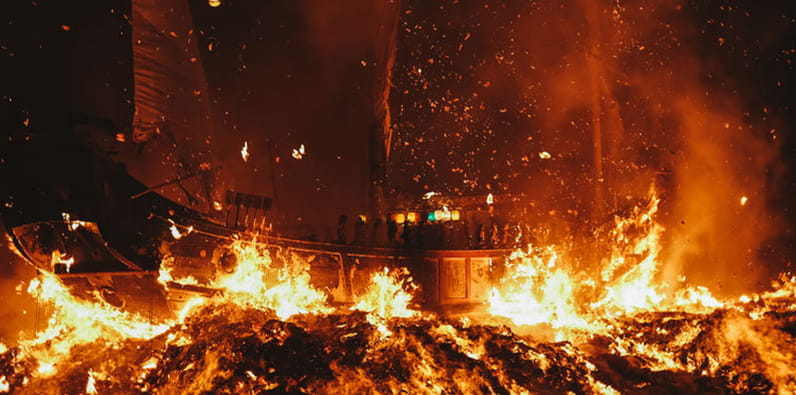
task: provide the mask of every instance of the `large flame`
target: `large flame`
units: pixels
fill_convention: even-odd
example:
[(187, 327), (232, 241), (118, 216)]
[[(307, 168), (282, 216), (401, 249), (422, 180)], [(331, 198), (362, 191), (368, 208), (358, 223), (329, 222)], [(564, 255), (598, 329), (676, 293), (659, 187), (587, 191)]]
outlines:
[(374, 273), (366, 292), (358, 297), (358, 302), (350, 309), (368, 312), (367, 320), (379, 329), (384, 336), (388, 336), (392, 333), (387, 328), (386, 321), (393, 317), (410, 318), (417, 316), (417, 311), (410, 309), (409, 304), (413, 297), (411, 293), (417, 288), (412, 283), (407, 269), (392, 271), (385, 267), (382, 271)]
[[(589, 270), (584, 270), (576, 264), (570, 249), (560, 246), (530, 247), (525, 251), (517, 251), (511, 255), (507, 264), (507, 275), (491, 293), (489, 310), (493, 315), (507, 317), (517, 325), (548, 325), (555, 329), (598, 331), (609, 327), (609, 320), (635, 313), (668, 310), (698, 312), (707, 311), (725, 306), (704, 287), (691, 287), (684, 284), (668, 284), (660, 279), (660, 241), (664, 228), (654, 220), (661, 200), (652, 188), (645, 204), (634, 208), (627, 218), (615, 216), (614, 227), (607, 233), (608, 253), (604, 256), (592, 257), (598, 265), (587, 265)], [(558, 332), (557, 339), (563, 340), (564, 332)]]
[(31, 281), (28, 290), (31, 295), (38, 298), (39, 302), (52, 307), (52, 313), (47, 322), (47, 327), (33, 337), (20, 342), (21, 355), (34, 357), (38, 364), (36, 375), (46, 377), (52, 374), (62, 365), (70, 363), (68, 357), (73, 347), (83, 344), (99, 342), (111, 343), (126, 339), (149, 339), (162, 333), (171, 327), (169, 323), (154, 323), (148, 318), (125, 312), (104, 303), (95, 303), (75, 297), (54, 274), (42, 273), (40, 277)]

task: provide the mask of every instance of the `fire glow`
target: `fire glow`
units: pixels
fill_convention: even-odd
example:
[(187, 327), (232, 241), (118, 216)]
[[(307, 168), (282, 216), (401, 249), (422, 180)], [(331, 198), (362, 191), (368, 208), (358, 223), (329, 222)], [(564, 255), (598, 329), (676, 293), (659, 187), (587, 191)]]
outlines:
[[(63, 223), (19, 226), (32, 243), (12, 232), (23, 260), (41, 251), (43, 272), (16, 290), (36, 300), (36, 328), (23, 328), (14, 344), (0, 344), (0, 393), (731, 393), (796, 394), (796, 274), (781, 272), (765, 291), (778, 245), (763, 246), (778, 219), (765, 210), (772, 202), (765, 194), (777, 167), (754, 113), (724, 76), (696, 52), (713, 46), (746, 52), (733, 28), (733, 8), (720, 5), (723, 16), (691, 27), (690, 19), (701, 19), (699, 2), (575, 2), (578, 5), (517, 2), (516, 8), (474, 2), (372, 2), (396, 7), (396, 19), (360, 35), (368, 50), (337, 42), (334, 51), (302, 54), (316, 63), (296, 74), (247, 45), (225, 41), (223, 28), (154, 31), (235, 62), (203, 61), (197, 50), (191, 65), (231, 63), (242, 71), (262, 56), (268, 72), (207, 80), (233, 81), (248, 93), (235, 101), (241, 114), (250, 101), (272, 117), (266, 130), (288, 129), (287, 137), (247, 135), (245, 122), (223, 118), (237, 132), (228, 142), (204, 134), (200, 125), (190, 127), (190, 139), (174, 138), (173, 146), (203, 141), (235, 162), (231, 165), (210, 160), (219, 152), (201, 152), (204, 144), (179, 146), (178, 178), (164, 190), (179, 193), (180, 202), (157, 199), (157, 186), (142, 200), (125, 197), (149, 211), (146, 225), (157, 229), (159, 240), (133, 229), (134, 242), (123, 246), (123, 236), (89, 249), (82, 242), (102, 239), (97, 225), (62, 214)], [(278, 121), (280, 106), (253, 100), (262, 97), (249, 82), (287, 77), (291, 91), (306, 93), (302, 87), (306, 79), (314, 96), (337, 98), (331, 88), (349, 85), (353, 96), (330, 105), (344, 117), (355, 117), (364, 91), (377, 108), (351, 135), (364, 134), (367, 127), (368, 142), (346, 141), (336, 133), (349, 126), (306, 97), (298, 114), (314, 114), (290, 123)], [(355, 170), (340, 188), (354, 188), (358, 181), (379, 201), (339, 216), (338, 227), (314, 232), (311, 222), (340, 214), (324, 207), (301, 207), (300, 227), (280, 210), (317, 192), (330, 202), (343, 199), (318, 171), (355, 168), (323, 162), (352, 157), (367, 145), (371, 178)], [(212, 178), (231, 168), (257, 172), (243, 187), (271, 183), (272, 196), (236, 191), (230, 183), (226, 200), (216, 201), (223, 194), (192, 194), (194, 188), (210, 188)], [(150, 297), (149, 314), (133, 313), (107, 299), (130, 278), (124, 291)], [(224, 97), (237, 89), (191, 90), (200, 104), (225, 104)], [(214, 17), (237, 14), (243, 2), (207, 1)], [(348, 145), (333, 156), (315, 133), (314, 117), (328, 125), (316, 133)], [(312, 173), (317, 188), (300, 196), (289, 189)], [(288, 23), (279, 27), (280, 40), (302, 50)], [(363, 76), (387, 67), (386, 76), (346, 85), (348, 75)], [(151, 294), (170, 304), (164, 317), (152, 315)], [(336, 65), (336, 57), (356, 55), (355, 67)], [(167, 203), (193, 205), (161, 216)], [(143, 152), (176, 132), (166, 129)], [(311, 73), (335, 74), (339, 81), (327, 82)], [(366, 41), (370, 36), (390, 36), (388, 44)], [(138, 99), (146, 88), (162, 85), (136, 83)], [(203, 172), (191, 172), (190, 161), (200, 161)], [(134, 15), (155, 15), (155, 8), (137, 10)], [(721, 36), (700, 40), (691, 31)], [(282, 163), (272, 150), (299, 163)], [(134, 33), (147, 18), (133, 18)], [(153, 122), (180, 118), (155, 114)], [(793, 56), (794, 50), (778, 50), (777, 57)], [(300, 21), (310, 25), (326, 11)], [(204, 205), (215, 213), (194, 213)], [(153, 115), (136, 109), (136, 118)], [(119, 263), (112, 273), (105, 262)]]
[[(401, 356), (413, 360), (408, 382), (389, 382), (388, 388), (428, 389), (429, 383), (463, 391), (480, 386), (478, 377), (460, 377), (454, 384), (445, 380), (438, 354), (426, 345), (412, 346), (415, 328), (426, 328), (435, 341), (449, 345), (475, 363), (497, 362), (485, 344), (487, 332), (514, 336), (507, 327), (489, 326), (508, 318), (512, 328), (526, 334), (524, 339), (554, 354), (527, 356), (547, 370), (553, 363), (594, 372), (593, 357), (578, 348), (598, 338), (609, 339), (604, 352), (621, 357), (645, 357), (642, 366), (652, 371), (671, 370), (707, 377), (719, 377), (742, 367), (732, 362), (750, 358), (737, 347), (754, 347), (760, 358), (749, 361), (781, 392), (796, 390), (796, 382), (783, 371), (796, 351), (771, 337), (775, 335), (760, 318), (776, 312), (796, 312), (796, 277), (783, 276), (771, 291), (730, 301), (719, 301), (705, 288), (658, 282), (660, 236), (664, 230), (655, 221), (659, 200), (654, 193), (627, 218), (617, 218), (608, 234), (614, 242), (596, 278), (576, 271), (564, 246), (539, 246), (516, 251), (507, 263), (505, 276), (491, 292), (488, 315), (462, 318), (458, 322), (408, 308), (417, 290), (405, 271), (375, 271), (365, 293), (357, 297), (348, 313), (328, 305), (325, 294), (309, 284), (308, 263), (298, 260), (276, 265), (267, 251), (252, 241), (236, 240), (229, 245), (238, 260), (234, 270), (205, 284), (221, 291), (219, 296), (189, 301), (176, 320), (151, 324), (147, 318), (126, 314), (110, 306), (74, 298), (53, 274), (44, 274), (30, 283), (27, 292), (55, 308), (45, 330), (0, 354), (19, 370), (0, 379), (2, 387), (28, 382), (28, 388), (43, 388), (78, 374), (87, 391), (152, 388), (154, 375), (166, 368), (158, 353), (144, 354), (139, 372), (128, 381), (117, 374), (121, 366), (87, 363), (80, 375), (68, 366), (76, 350), (88, 347), (105, 352), (132, 344), (169, 344), (173, 347), (188, 347), (205, 342), (201, 328), (223, 322), (222, 310), (232, 314), (229, 325), (243, 325), (251, 319), (244, 311), (256, 311), (284, 325), (300, 325), (315, 334), (327, 323), (338, 322), (343, 340), (363, 337), (362, 328), (371, 328), (379, 335), (361, 338), (369, 354), (419, 347), (418, 353)], [(271, 373), (249, 370), (243, 388), (289, 388)], [(695, 356), (684, 358), (688, 345), (707, 335), (716, 337), (717, 345), (702, 349), (710, 363), (705, 367)], [(340, 389), (353, 372), (337, 361), (332, 367), (337, 379), (312, 383), (314, 389)], [(613, 393), (615, 383), (602, 382), (588, 372), (579, 387), (590, 392)], [(535, 388), (507, 371), (495, 372), (503, 388)], [(181, 368), (210, 377), (220, 374), (209, 371), (218, 354), (208, 353), (196, 368)], [(164, 262), (160, 281), (196, 285), (196, 279), (174, 279)], [(211, 389), (217, 381), (209, 380), (201, 388)], [(377, 384), (365, 380), (359, 389)], [(365, 314), (364, 321), (358, 321), (358, 312)], [(576, 359), (564, 362), (564, 354)], [(718, 327), (708, 323), (718, 319)], [(268, 375), (273, 381), (259, 379)]]

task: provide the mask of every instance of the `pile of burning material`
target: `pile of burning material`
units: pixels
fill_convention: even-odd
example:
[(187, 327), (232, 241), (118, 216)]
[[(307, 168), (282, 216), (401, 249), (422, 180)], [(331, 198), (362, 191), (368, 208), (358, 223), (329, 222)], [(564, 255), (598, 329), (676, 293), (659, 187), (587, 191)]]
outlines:
[(548, 393), (706, 393), (785, 393), (796, 389), (796, 380), (792, 378), (796, 328), (796, 281), (790, 278), (773, 291), (753, 297), (746, 302), (700, 314), (680, 312), (644, 312), (611, 320), (604, 332), (590, 334), (584, 342), (542, 342), (531, 334), (519, 335), (507, 326), (476, 324), (465, 318), (453, 319), (415, 312), (409, 317), (382, 317), (374, 324), (370, 313), (357, 310), (324, 314), (298, 314), (283, 320), (272, 309), (247, 307), (223, 301), (207, 303), (165, 331), (149, 338), (110, 332), (62, 350), (63, 338), (76, 335), (63, 332), (45, 341), (6, 349), (0, 355), (0, 391), (10, 393), (253, 393), (382, 392), (517, 393), (521, 392)]
[(1, 355), (4, 390), (19, 393), (286, 393), (350, 392), (409, 393), (530, 393), (610, 393), (614, 391), (640, 393), (753, 393), (786, 392), (796, 387), (792, 374), (796, 312), (771, 312), (755, 321), (740, 311), (723, 309), (710, 314), (647, 313), (617, 321), (615, 333), (596, 337), (584, 344), (535, 342), (532, 337), (515, 335), (508, 327), (480, 325), (429, 316), (417, 318), (391, 318), (385, 321), (390, 333), (387, 337), (359, 311), (343, 314), (293, 316), (281, 321), (273, 311), (244, 308), (229, 303), (206, 305), (182, 323), (151, 339), (107, 339), (74, 346), (65, 362), (49, 375), (37, 372), (38, 361), (18, 347), (7, 350)]
[[(609, 254), (593, 272), (582, 271), (566, 249), (549, 246), (518, 251), (506, 265), (503, 277), (492, 291), (487, 313), (443, 317), (411, 308), (413, 286), (405, 271), (375, 271), (366, 290), (349, 308), (329, 306), (323, 292), (311, 286), (306, 262), (277, 263), (271, 260), (267, 250), (238, 239), (230, 247), (237, 257), (237, 268), (204, 284), (223, 291), (212, 298), (198, 297), (187, 302), (178, 319), (157, 323), (107, 305), (77, 298), (51, 273), (32, 281), (28, 291), (53, 309), (46, 329), (10, 348), (0, 344), (0, 393), (365, 393), (795, 393), (796, 347), (796, 276), (782, 275), (770, 291), (732, 300), (717, 300), (706, 288), (667, 284), (659, 277), (659, 238), (664, 229), (653, 220), (658, 201), (655, 195), (626, 218), (616, 218)], [(173, 283), (197, 281), (173, 276), (166, 264), (161, 277)]]
[(36, 378), (31, 369), (35, 368), (35, 361), (25, 360), (10, 364), (17, 350), (8, 350), (3, 357), (5, 379), (24, 393), (88, 393), (88, 383), (100, 393), (132, 393), (145, 392), (168, 393), (288, 393), (347, 392), (360, 393), (364, 391), (424, 393), (431, 392), (514, 392), (524, 389), (536, 392), (591, 392), (600, 388), (591, 376), (593, 368), (575, 348), (568, 344), (545, 344), (531, 346), (505, 328), (473, 326), (430, 319), (413, 320), (396, 318), (389, 321), (390, 337), (383, 337), (362, 312), (321, 316), (299, 316), (283, 322), (271, 311), (247, 309), (228, 304), (207, 307), (181, 325), (147, 341), (126, 340), (117, 344), (85, 344), (72, 352), (73, 363), (47, 378)]

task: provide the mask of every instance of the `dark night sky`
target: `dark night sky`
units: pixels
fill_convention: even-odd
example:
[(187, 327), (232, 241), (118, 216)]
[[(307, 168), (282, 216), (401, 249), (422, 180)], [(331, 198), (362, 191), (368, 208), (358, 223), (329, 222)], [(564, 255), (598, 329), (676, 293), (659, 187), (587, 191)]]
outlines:
[[(556, 94), (554, 87), (561, 77), (584, 68), (575, 54), (583, 44), (584, 19), (574, 2), (550, 1), (524, 2), (490, 1), (491, 9), (455, 1), (404, 1), (404, 24), (401, 29), (393, 94), (393, 116), (397, 127), (391, 185), (396, 192), (415, 194), (428, 190), (470, 194), (484, 193), (491, 189), (541, 193), (558, 202), (577, 196), (578, 186), (548, 194), (558, 182), (588, 183), (588, 151), (571, 149), (585, 144), (576, 134), (586, 132), (583, 110), (561, 101), (570, 98)], [(191, 1), (197, 28), (203, 32), (201, 50), (212, 94), (217, 125), (234, 139), (250, 142), (254, 162), (264, 160), (265, 138), (273, 139), (280, 160), (277, 202), (285, 221), (315, 219), (327, 226), (335, 223), (338, 213), (363, 211), (367, 206), (367, 157), (368, 92), (372, 71), (359, 63), (368, 56), (368, 26), (375, 18), (362, 1), (236, 1), (213, 10), (204, 1)], [(777, 247), (792, 257), (794, 180), (794, 166), (793, 60), (796, 53), (795, 21), (787, 0), (775, 1), (668, 1), (655, 8), (656, 2), (620, 2), (628, 7), (624, 16), (630, 37), (643, 36), (647, 49), (664, 48), (673, 36), (683, 41), (685, 49), (644, 58), (627, 56), (617, 61), (620, 74), (626, 77), (641, 68), (652, 73), (680, 72), (674, 63), (682, 53), (702, 62), (699, 74), (707, 94), (738, 97), (739, 117), (763, 135), (775, 128), (777, 164), (765, 186), (769, 210), (785, 220)], [(129, 132), (133, 109), (129, 9), (129, 1), (8, 1), (0, 3), (0, 126), (6, 134), (63, 134), (77, 113), (110, 120), (123, 132)], [(425, 105), (451, 91), (454, 98), (480, 94), (468, 104), (485, 108), (468, 122), (472, 134), (458, 139), (451, 137), (463, 124), (431, 113)], [(616, 91), (633, 104), (625, 108), (628, 113), (644, 113), (650, 106), (633, 87)], [(438, 72), (429, 91), (418, 86), (413, 66)], [(666, 135), (660, 133), (632, 155), (658, 155)], [(551, 147), (570, 152), (558, 161), (538, 162), (536, 153)], [(640, 136), (646, 127), (662, 121), (650, 116), (626, 128)], [(472, 33), (462, 55), (451, 64), (439, 61), (455, 52), (467, 33)], [(644, 25), (654, 26), (675, 14), (671, 35)], [(290, 158), (291, 150), (305, 143), (309, 154), (301, 162)], [(265, 163), (257, 172), (263, 184), (270, 184)], [(494, 60), (504, 55), (514, 59), (514, 68)], [(438, 79), (450, 75), (449, 66), (462, 78)], [(464, 186), (462, 178), (477, 179), (478, 183)], [(554, 107), (553, 115), (544, 115), (544, 107)], [(515, 68), (538, 64), (532, 71)], [(643, 7), (657, 9), (651, 13), (640, 12)], [(679, 87), (667, 86), (674, 93)]]

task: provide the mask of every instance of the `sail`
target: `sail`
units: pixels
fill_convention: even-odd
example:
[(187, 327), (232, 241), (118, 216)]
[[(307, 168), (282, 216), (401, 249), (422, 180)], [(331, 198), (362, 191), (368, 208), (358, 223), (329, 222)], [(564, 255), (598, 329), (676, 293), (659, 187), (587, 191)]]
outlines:
[(374, 38), (372, 47), (375, 63), (372, 92), (373, 114), (374, 120), (369, 132), (370, 169), (372, 216), (376, 218), (384, 216), (385, 210), (384, 193), (383, 189), (386, 181), (392, 136), (389, 101), (393, 66), (395, 61), (396, 39), (400, 18), (401, 4), (398, 0), (377, 5), (375, 14), (378, 22), (373, 24), (374, 30), (370, 35)]
[(187, 0), (132, 0), (132, 34), (135, 113), (133, 123), (133, 140), (140, 145), (138, 157), (127, 165), (130, 173), (151, 188), (171, 199), (208, 212), (218, 200), (213, 189), (213, 163), (211, 153), (212, 136), (207, 83), (198, 47), (198, 39)]

